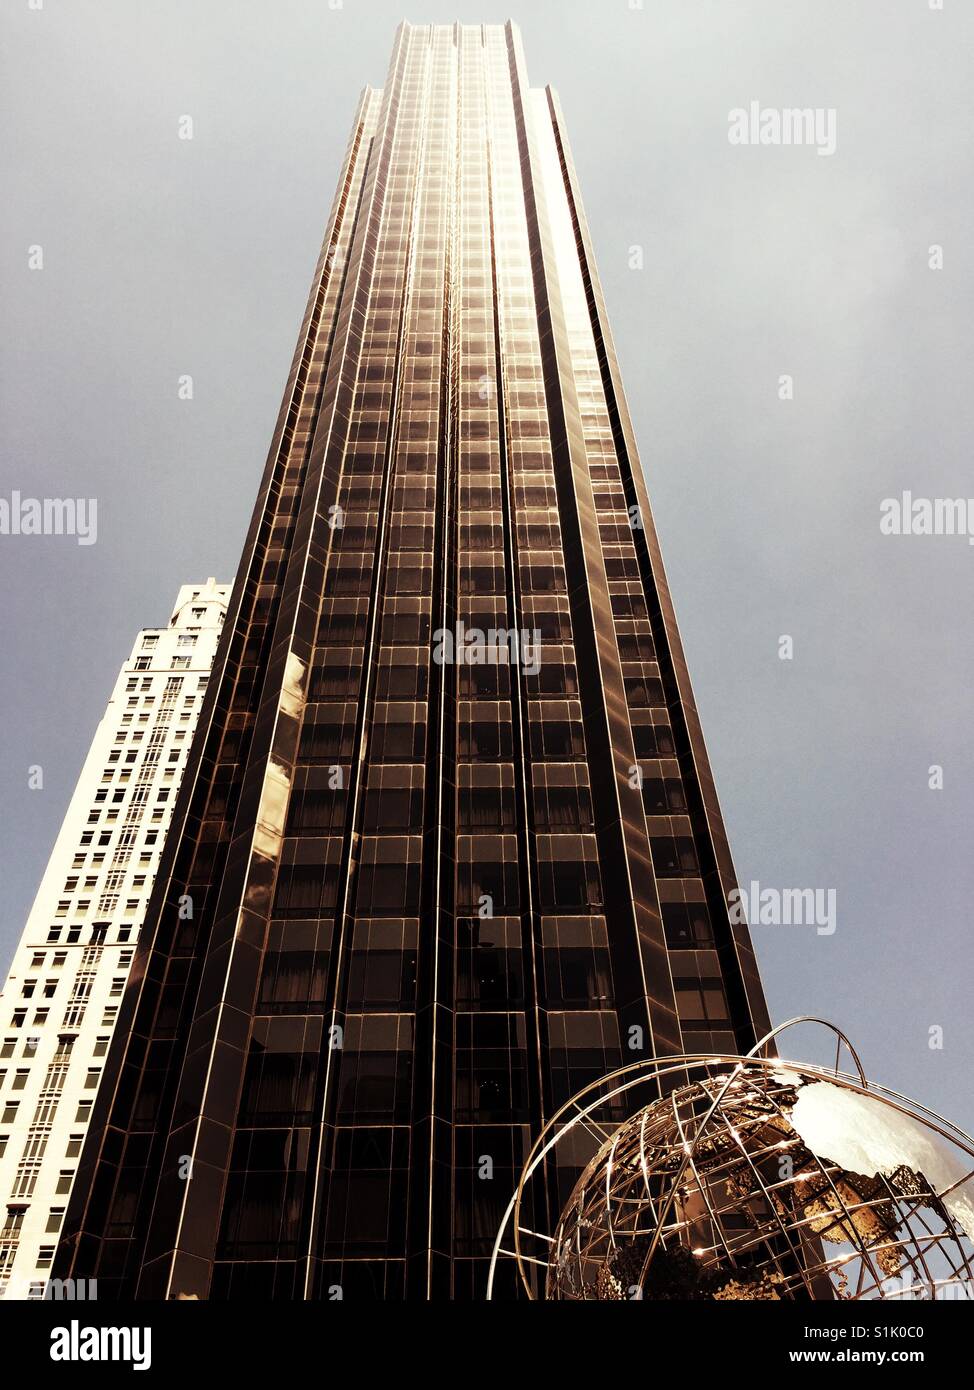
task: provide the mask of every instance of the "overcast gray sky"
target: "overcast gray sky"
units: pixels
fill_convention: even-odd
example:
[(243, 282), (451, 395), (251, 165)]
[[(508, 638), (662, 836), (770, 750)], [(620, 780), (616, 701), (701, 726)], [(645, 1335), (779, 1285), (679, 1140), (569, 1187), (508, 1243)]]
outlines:
[[(774, 1019), (810, 1012), (836, 1020), (858, 1043), (871, 1076), (973, 1126), (971, 969), (974, 645), (970, 637), (974, 551), (963, 537), (881, 536), (879, 502), (906, 489), (927, 498), (972, 496), (972, 134), (970, 82), (974, 5), (962, 0), (802, 0), (535, 0), (517, 7), (532, 82), (555, 84), (562, 98), (699, 705), (741, 880), (837, 890), (837, 929), (753, 928)], [(2, 459), (1, 495), (97, 497), (98, 543), (84, 549), (65, 537), (0, 537), (4, 618), (0, 966), (9, 961), (97, 720), (138, 627), (165, 621), (181, 582), (234, 575), (359, 89), (382, 83), (397, 22), (504, 21), (489, 4), (310, 0), (139, 0), (4, 0), (2, 78)], [(728, 111), (749, 104), (835, 108), (837, 151), (730, 145)], [(44, 766), (44, 791), (28, 791), (27, 766)], [(192, 373), (196, 398), (177, 399), (177, 378)], [(780, 375), (794, 376), (794, 401), (778, 400)], [(944, 246), (944, 270), (928, 269), (930, 245)], [(43, 246), (44, 270), (28, 270), (30, 245)], [(930, 765), (943, 765), (944, 790), (928, 789)], [(781, 635), (794, 638), (794, 660), (778, 660)], [(194, 140), (178, 139), (179, 118), (193, 116)], [(630, 269), (631, 247), (643, 247), (643, 270)]]

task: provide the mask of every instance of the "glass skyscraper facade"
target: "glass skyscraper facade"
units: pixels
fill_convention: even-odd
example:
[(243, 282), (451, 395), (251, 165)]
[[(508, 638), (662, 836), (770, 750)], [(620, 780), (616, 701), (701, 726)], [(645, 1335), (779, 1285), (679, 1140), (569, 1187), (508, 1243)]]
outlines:
[(54, 1264), (57, 1277), (97, 1278), (99, 1298), (469, 1299), (483, 1296), (493, 1241), (531, 1139), (554, 1109), (595, 1076), (656, 1053), (746, 1050), (769, 1025), (746, 929), (727, 920), (734, 874), (668, 592), (560, 107), (554, 91), (530, 89), (516, 26), (401, 26), (384, 88), (362, 95), (224, 630)]

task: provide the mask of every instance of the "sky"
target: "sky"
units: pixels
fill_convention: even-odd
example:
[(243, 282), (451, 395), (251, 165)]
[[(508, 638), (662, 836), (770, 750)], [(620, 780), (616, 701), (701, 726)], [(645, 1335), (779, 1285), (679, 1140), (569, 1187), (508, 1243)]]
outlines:
[[(964, 535), (883, 535), (882, 500), (972, 495), (972, 131), (969, 84), (974, 8), (965, 0), (709, 0), (529, 0), (506, 12), (481, 3), (284, 0), (2, 0), (0, 281), (6, 330), (0, 342), (0, 496), (97, 498), (97, 538), (0, 535), (3, 629), (0, 686), (0, 967), (10, 960), (96, 724), (138, 628), (165, 623), (180, 583), (233, 577), (278, 409), (358, 93), (382, 84), (398, 22), (519, 22), (532, 83), (555, 85), (562, 101), (687, 656), (740, 881), (835, 892), (835, 928), (754, 925), (753, 937), (775, 1022), (805, 1013), (834, 1020), (856, 1043), (868, 1075), (974, 1128), (971, 903), (974, 890), (971, 607), (974, 553)], [(834, 111), (835, 147), (731, 144), (730, 113), (750, 105)], [(781, 1052), (824, 1061), (820, 1040), (804, 1029)], [(28, 789), (29, 766), (44, 768), (43, 790)], [(194, 399), (179, 399), (179, 377), (189, 374)]]

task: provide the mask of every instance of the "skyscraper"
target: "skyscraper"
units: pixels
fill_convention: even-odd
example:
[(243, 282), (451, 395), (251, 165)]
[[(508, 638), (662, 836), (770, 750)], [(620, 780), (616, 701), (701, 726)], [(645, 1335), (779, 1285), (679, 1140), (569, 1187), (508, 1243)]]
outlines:
[(101, 1298), (470, 1298), (482, 1295), (493, 1238), (532, 1134), (586, 1080), (655, 1052), (747, 1048), (768, 1024), (747, 932), (727, 919), (734, 874), (671, 606), (559, 103), (553, 91), (529, 89), (518, 31), (512, 26), (401, 26), (384, 88), (361, 97), (210, 685), (55, 1264), (60, 1276), (96, 1277)]
[(119, 674), (105, 714), (95, 734), (0, 997), (0, 1200), (4, 1222), (0, 1231), (0, 1298), (40, 1297), (50, 1271), (56, 1243), (135, 948), (218, 639), (229, 590), (209, 579), (205, 585), (182, 586), (167, 627), (143, 629)]

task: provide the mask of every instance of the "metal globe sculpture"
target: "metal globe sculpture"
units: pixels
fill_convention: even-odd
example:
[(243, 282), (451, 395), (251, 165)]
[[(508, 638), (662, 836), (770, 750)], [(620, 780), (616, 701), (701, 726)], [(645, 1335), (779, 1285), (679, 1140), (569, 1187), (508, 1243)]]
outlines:
[[(867, 1083), (858, 1058), (843, 1034), (826, 1023), (853, 1059), (857, 1075), (830, 1069), (758, 1055), (776, 1034), (804, 1019), (775, 1030), (745, 1057), (696, 1055), (657, 1059), (622, 1069), (584, 1089), (549, 1122), (532, 1150), (496, 1243), (491, 1273), (491, 1297), (500, 1261), (513, 1260), (529, 1297), (571, 1301), (849, 1299), (974, 1297), (974, 1141), (941, 1118), (885, 1088)], [(558, 1218), (548, 1227), (537, 1215), (551, 1209), (553, 1193), (580, 1170)]]

